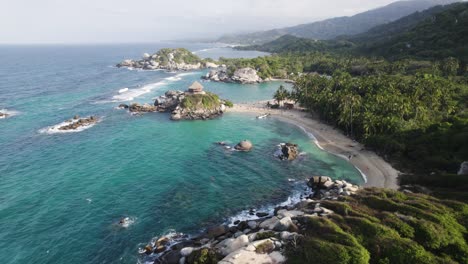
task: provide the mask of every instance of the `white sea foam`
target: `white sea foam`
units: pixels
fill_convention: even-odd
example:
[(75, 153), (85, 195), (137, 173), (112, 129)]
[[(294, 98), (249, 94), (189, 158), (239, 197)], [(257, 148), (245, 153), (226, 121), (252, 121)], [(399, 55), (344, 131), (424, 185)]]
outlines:
[[(158, 82), (145, 85), (141, 87), (131, 89), (125, 88), (121, 88), (118, 90), (118, 94), (113, 96), (110, 102), (123, 102), (132, 101), (136, 98), (143, 95), (151, 92), (158, 88), (168, 84), (171, 82), (179, 81), (185, 76), (197, 74), (196, 72), (190, 72), (186, 73), (180, 73), (173, 76), (168, 77)], [(110, 101), (101, 101), (104, 103), (108, 103)]]
[(0, 119), (3, 119), (9, 117), (7, 118), (18, 115), (21, 113), (18, 111), (11, 110), (5, 109), (0, 109), (0, 112), (8, 116), (1, 116)]
[[(263, 212), (268, 213), (271, 217), (274, 213), (274, 208), (281, 206), (289, 206), (294, 205), (298, 203), (312, 193), (310, 189), (307, 189), (307, 191), (304, 191), (301, 186), (304, 185), (304, 181), (296, 181), (293, 179), (288, 179), (288, 183), (298, 186), (288, 198), (284, 201), (280, 203), (276, 204), (272, 204), (260, 207), (255, 209), (255, 212)], [(239, 213), (231, 217), (229, 217), (225, 223), (230, 226), (233, 226), (234, 221), (238, 220), (243, 221), (255, 220), (260, 219), (259, 217), (250, 213), (250, 210), (244, 210)]]
[(136, 217), (126, 217), (122, 219), (119, 222), (119, 226), (124, 227), (122, 228), (127, 228), (135, 223), (136, 219)]
[(119, 90), (119, 94), (121, 94), (126, 92), (130, 89), (128, 88), (123, 88)]
[[(70, 133), (74, 133), (83, 131), (92, 127), (98, 122), (81, 126), (80, 127), (76, 129), (64, 130), (60, 130), (61, 127), (76, 123), (79, 120), (69, 120), (58, 124), (41, 129), (38, 132), (42, 134), (53, 134)], [(97, 121), (100, 122), (100, 120)]]

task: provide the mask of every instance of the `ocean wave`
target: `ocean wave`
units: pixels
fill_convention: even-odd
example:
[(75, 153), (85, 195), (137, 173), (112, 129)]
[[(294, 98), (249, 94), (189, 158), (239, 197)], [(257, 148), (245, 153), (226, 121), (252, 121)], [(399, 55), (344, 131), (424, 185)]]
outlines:
[(143, 95), (151, 92), (157, 88), (182, 79), (182, 77), (197, 74), (197, 72), (190, 72), (186, 73), (179, 73), (175, 75), (164, 78), (163, 80), (155, 83), (148, 84), (138, 88), (128, 89), (130, 88), (119, 88), (118, 94), (113, 96), (110, 101), (100, 101), (106, 103), (111, 102), (115, 103), (116, 102), (123, 102), (132, 101), (136, 98)]
[[(4, 109), (0, 109), (0, 112), (6, 115), (7, 115), (7, 117), (10, 117), (15, 116), (20, 114), (20, 112), (19, 111)], [(5, 116), (3, 116), (1, 117), (0, 118), (1, 119), (7, 118)]]
[[(265, 205), (260, 207), (253, 210), (255, 212), (262, 212), (267, 213), (271, 216), (274, 215), (274, 208), (287, 206), (294, 205), (307, 198), (313, 192), (309, 188), (305, 191), (302, 189), (304, 185), (304, 181), (296, 181), (292, 179), (288, 179), (289, 183), (294, 185), (295, 187), (292, 193), (285, 201), (275, 204)], [(244, 221), (257, 220), (261, 218), (255, 215), (256, 214), (251, 215), (252, 209), (248, 210), (244, 210), (230, 217), (223, 223), (229, 226), (234, 226), (234, 222), (238, 220), (240, 221)]]
[(196, 54), (203, 52), (205, 52), (218, 49), (221, 47), (216, 47), (214, 48), (209, 48), (198, 50), (191, 53)]
[(61, 127), (69, 125), (77, 122), (79, 120), (70, 120), (62, 122), (58, 124), (41, 129), (38, 132), (42, 134), (55, 134), (74, 133), (81, 132), (94, 126), (94, 125), (102, 120), (102, 116), (96, 123), (93, 123), (81, 126), (80, 127), (76, 129), (66, 130), (60, 130)]

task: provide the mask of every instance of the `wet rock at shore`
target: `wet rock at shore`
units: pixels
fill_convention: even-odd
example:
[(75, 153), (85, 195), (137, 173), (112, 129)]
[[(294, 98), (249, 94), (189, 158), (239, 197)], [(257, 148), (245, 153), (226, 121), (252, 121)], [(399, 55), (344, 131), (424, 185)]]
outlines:
[(290, 143), (286, 143), (281, 146), (281, 153), (282, 153), (279, 157), (280, 159), (285, 160), (294, 160), (299, 156), (298, 145), (296, 144)]
[(136, 103), (132, 103), (128, 108), (130, 112), (135, 113), (141, 113), (154, 112), (158, 109), (153, 105), (147, 104), (140, 105), (142, 104)]
[(253, 144), (248, 140), (244, 140), (240, 142), (234, 147), (234, 148), (239, 151), (245, 151), (245, 152), (249, 151), (253, 148)]
[(127, 109), (130, 107), (126, 104), (121, 104), (117, 107), (120, 109)]
[[(284, 255), (285, 248), (297, 242), (310, 218), (331, 217), (335, 212), (327, 207), (332, 205), (330, 201), (341, 200), (343, 196), (350, 195), (359, 190), (358, 187), (345, 181), (332, 180), (324, 176), (317, 178), (312, 177), (310, 181), (314, 187), (313, 191), (322, 194), (314, 199), (306, 198), (300, 202), (292, 205), (278, 207), (273, 214), (261, 219), (233, 222), (238, 225), (229, 227), (222, 225), (209, 228), (202, 236), (190, 239), (188, 245), (181, 242), (179, 246), (173, 246), (153, 263), (218, 263), (229, 264), (266, 263), (275, 264), (284, 263), (288, 260)], [(329, 182), (329, 187), (325, 189), (317, 188), (323, 182)]]

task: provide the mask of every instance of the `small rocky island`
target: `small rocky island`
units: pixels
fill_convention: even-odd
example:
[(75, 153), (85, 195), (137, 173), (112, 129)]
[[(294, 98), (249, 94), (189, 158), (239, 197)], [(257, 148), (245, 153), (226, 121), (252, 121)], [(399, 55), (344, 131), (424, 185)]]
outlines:
[(170, 48), (164, 48), (155, 53), (151, 55), (147, 53), (143, 54), (143, 58), (139, 60), (134, 60), (128, 59), (121, 62), (116, 65), (118, 68), (123, 67), (140, 69), (149, 70), (155, 70), (159, 69), (171, 71), (184, 71), (197, 70), (205, 68), (215, 68), (219, 66), (210, 61), (202, 59), (188, 50), (183, 48), (178, 48), (174, 49)]
[(133, 113), (160, 112), (171, 112), (171, 120), (205, 120), (214, 118), (222, 115), (226, 111), (227, 107), (232, 107), (232, 103), (230, 101), (221, 99), (215, 94), (203, 90), (204, 88), (200, 83), (195, 81), (186, 91), (168, 91), (163, 95), (156, 98), (153, 105), (145, 104), (143, 105), (136, 103), (129, 105), (121, 104), (119, 108), (128, 110)]
[(223, 65), (216, 69), (210, 70), (206, 75), (201, 78), (203, 79), (218, 82), (238, 83), (245, 84), (249, 84), (260, 83), (264, 81), (261, 77), (259, 77), (257, 72), (255, 69), (249, 68), (229, 69), (227, 66)]
[(96, 116), (92, 116), (83, 118), (80, 118), (77, 114), (74, 118), (65, 122), (61, 125), (56, 128), (59, 130), (65, 131), (70, 130), (76, 130), (82, 127), (86, 127), (94, 124), (98, 122), (98, 118)]

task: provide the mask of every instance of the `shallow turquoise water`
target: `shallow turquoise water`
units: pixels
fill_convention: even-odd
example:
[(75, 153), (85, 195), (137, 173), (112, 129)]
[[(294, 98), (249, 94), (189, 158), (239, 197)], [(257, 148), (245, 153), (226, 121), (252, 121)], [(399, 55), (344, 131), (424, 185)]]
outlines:
[[(288, 178), (302, 180), (311, 175), (324, 175), (347, 179), (356, 183), (362, 182), (359, 173), (346, 162), (317, 148), (300, 128), (272, 119), (256, 120), (254, 115), (229, 113), (217, 120), (188, 122), (171, 122), (167, 114), (149, 114), (139, 117), (113, 108), (119, 104), (115, 99), (119, 89), (126, 87), (136, 94), (146, 89), (148, 92), (132, 99), (143, 103), (169, 89), (183, 89), (194, 80), (198, 80), (203, 72), (187, 74), (130, 71), (111, 67), (115, 62), (174, 44), (160, 43), (155, 45), (78, 47), (70, 46), (20, 47), (0, 47), (0, 56), (10, 63), (0, 65), (0, 108), (18, 111), (18, 115), (0, 122), (0, 259), (5, 263), (137, 263), (137, 248), (151, 239), (172, 229), (190, 234), (197, 234), (202, 226), (219, 223), (247, 208), (258, 207), (283, 201), (300, 186), (288, 182)], [(253, 101), (269, 99), (280, 83), (272, 83), (246, 86), (205, 82), (205, 88), (235, 102)], [(104, 119), (92, 128), (77, 133), (61, 134), (40, 133), (41, 129), (62, 122), (76, 114), (85, 115), (97, 114)], [(287, 140), (299, 144), (306, 156), (293, 162), (283, 162), (272, 156), (278, 144)], [(247, 137), (256, 145), (251, 153), (229, 152), (213, 143), (217, 141), (228, 141), (233, 144)], [(213, 56), (257, 56), (224, 49), (212, 49), (198, 53)], [(130, 216), (137, 220), (127, 229), (116, 228), (113, 224), (122, 216)], [(195, 51), (206, 49), (204, 45), (184, 45)]]

